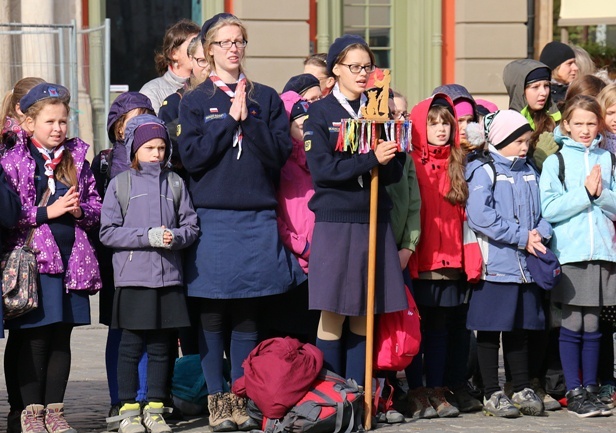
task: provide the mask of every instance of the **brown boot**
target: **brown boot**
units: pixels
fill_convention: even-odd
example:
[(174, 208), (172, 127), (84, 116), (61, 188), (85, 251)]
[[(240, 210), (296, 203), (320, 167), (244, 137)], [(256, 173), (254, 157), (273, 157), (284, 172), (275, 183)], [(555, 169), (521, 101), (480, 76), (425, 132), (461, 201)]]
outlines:
[(229, 396), (230, 393), (218, 393), (208, 396), (209, 424), (214, 432), (224, 432), (237, 431), (238, 427), (233, 417), (230, 397)]
[(239, 430), (244, 431), (249, 431), (255, 429), (259, 429), (260, 427), (257, 421), (250, 417), (247, 413), (246, 409), (247, 399), (238, 396), (232, 393), (229, 393), (231, 404), (233, 418), (238, 427)]

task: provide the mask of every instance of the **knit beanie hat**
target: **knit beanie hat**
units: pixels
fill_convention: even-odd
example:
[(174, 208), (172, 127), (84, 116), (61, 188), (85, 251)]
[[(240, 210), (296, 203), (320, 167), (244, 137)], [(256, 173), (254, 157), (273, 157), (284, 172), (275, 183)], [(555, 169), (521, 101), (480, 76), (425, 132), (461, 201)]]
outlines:
[(168, 138), (168, 134), (165, 127), (163, 125), (156, 123), (146, 123), (137, 127), (134, 133), (134, 140), (132, 146), (132, 150), (135, 154), (141, 146), (147, 142), (151, 140), (156, 138), (160, 138), (167, 143)]
[(498, 110), (498, 107), (492, 102), (482, 99), (475, 99), (475, 101), (477, 105), (477, 111), (480, 115), (484, 116), (490, 113), (494, 112)]
[(525, 78), (525, 87), (532, 83), (545, 80), (550, 81), (551, 77), (551, 70), (547, 67), (544, 68), (540, 67), (535, 69), (528, 74)]
[(489, 144), (491, 144), (498, 150), (502, 149), (517, 139), (525, 133), (532, 130), (526, 118), (518, 112), (513, 110), (503, 110), (486, 115), (484, 119), (484, 128)]
[(547, 65), (551, 70), (555, 69), (567, 60), (575, 58), (575, 54), (572, 48), (568, 45), (558, 41), (552, 41), (545, 45), (540, 55), (539, 61)]
[(346, 34), (336, 39), (329, 49), (327, 56), (327, 71), (328, 75), (331, 75), (336, 60), (342, 51), (349, 46), (355, 44), (360, 44), (366, 47), (369, 47), (365, 40), (361, 37), (357, 35), (350, 34)]
[(301, 100), (296, 103), (293, 106), (290, 113), (290, 120), (291, 122), (301, 117), (309, 115), (308, 114), (308, 110), (310, 105), (309, 101)]
[(464, 116), (470, 116), (475, 117), (475, 113), (472, 104), (468, 100), (464, 99), (459, 99), (454, 102), (455, 111), (458, 118)]
[(320, 87), (320, 82), (315, 76), (311, 74), (306, 73), (291, 77), (285, 86), (282, 93), (292, 90), (301, 95), (302, 94), (311, 88), (316, 87)]

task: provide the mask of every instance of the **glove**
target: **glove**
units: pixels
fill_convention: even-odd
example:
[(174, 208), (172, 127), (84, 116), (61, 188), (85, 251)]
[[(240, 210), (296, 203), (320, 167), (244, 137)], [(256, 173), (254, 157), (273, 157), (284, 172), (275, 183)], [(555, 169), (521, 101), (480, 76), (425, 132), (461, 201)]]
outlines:
[(155, 248), (165, 248), (169, 249), (170, 245), (164, 243), (163, 239), (163, 235), (166, 229), (164, 229), (161, 227), (156, 227), (148, 230), (148, 239), (151, 246)]
[(558, 152), (560, 148), (554, 139), (553, 133), (549, 132), (543, 132), (539, 137), (536, 143), (536, 146), (533, 154), (533, 158), (538, 169), (541, 171), (543, 163), (547, 157)]

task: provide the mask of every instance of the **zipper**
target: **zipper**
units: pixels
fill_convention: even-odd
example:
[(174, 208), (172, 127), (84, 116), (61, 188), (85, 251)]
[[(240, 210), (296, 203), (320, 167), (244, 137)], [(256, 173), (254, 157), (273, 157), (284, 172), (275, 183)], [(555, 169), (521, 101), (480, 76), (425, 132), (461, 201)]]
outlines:
[(132, 257), (133, 251), (130, 251), (128, 259), (124, 262), (120, 271), (120, 275), (124, 274), (123, 273), (123, 271), (126, 265), (129, 261), (132, 261)]
[[(589, 206), (587, 211), (588, 215), (589, 226), (590, 240), (590, 249), (589, 260), (592, 259), (594, 252), (594, 237), (593, 216), (592, 218), (593, 210), (593, 206), (591, 202), (591, 206)], [(584, 152), (585, 165), (586, 171), (586, 177), (590, 172), (589, 161), (588, 157), (589, 153), (588, 147)]]

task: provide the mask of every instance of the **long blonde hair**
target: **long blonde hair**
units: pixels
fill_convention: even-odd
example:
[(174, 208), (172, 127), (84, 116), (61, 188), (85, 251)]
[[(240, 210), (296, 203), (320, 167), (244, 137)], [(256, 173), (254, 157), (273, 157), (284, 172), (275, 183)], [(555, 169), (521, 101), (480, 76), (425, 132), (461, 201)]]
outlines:
[(16, 112), (16, 107), (21, 99), (34, 87), (37, 85), (46, 82), (42, 78), (34, 77), (25, 77), (16, 82), (12, 90), (9, 90), (5, 95), (2, 106), (2, 116), (1, 121), (3, 124), (7, 116), (17, 120), (21, 116)]

